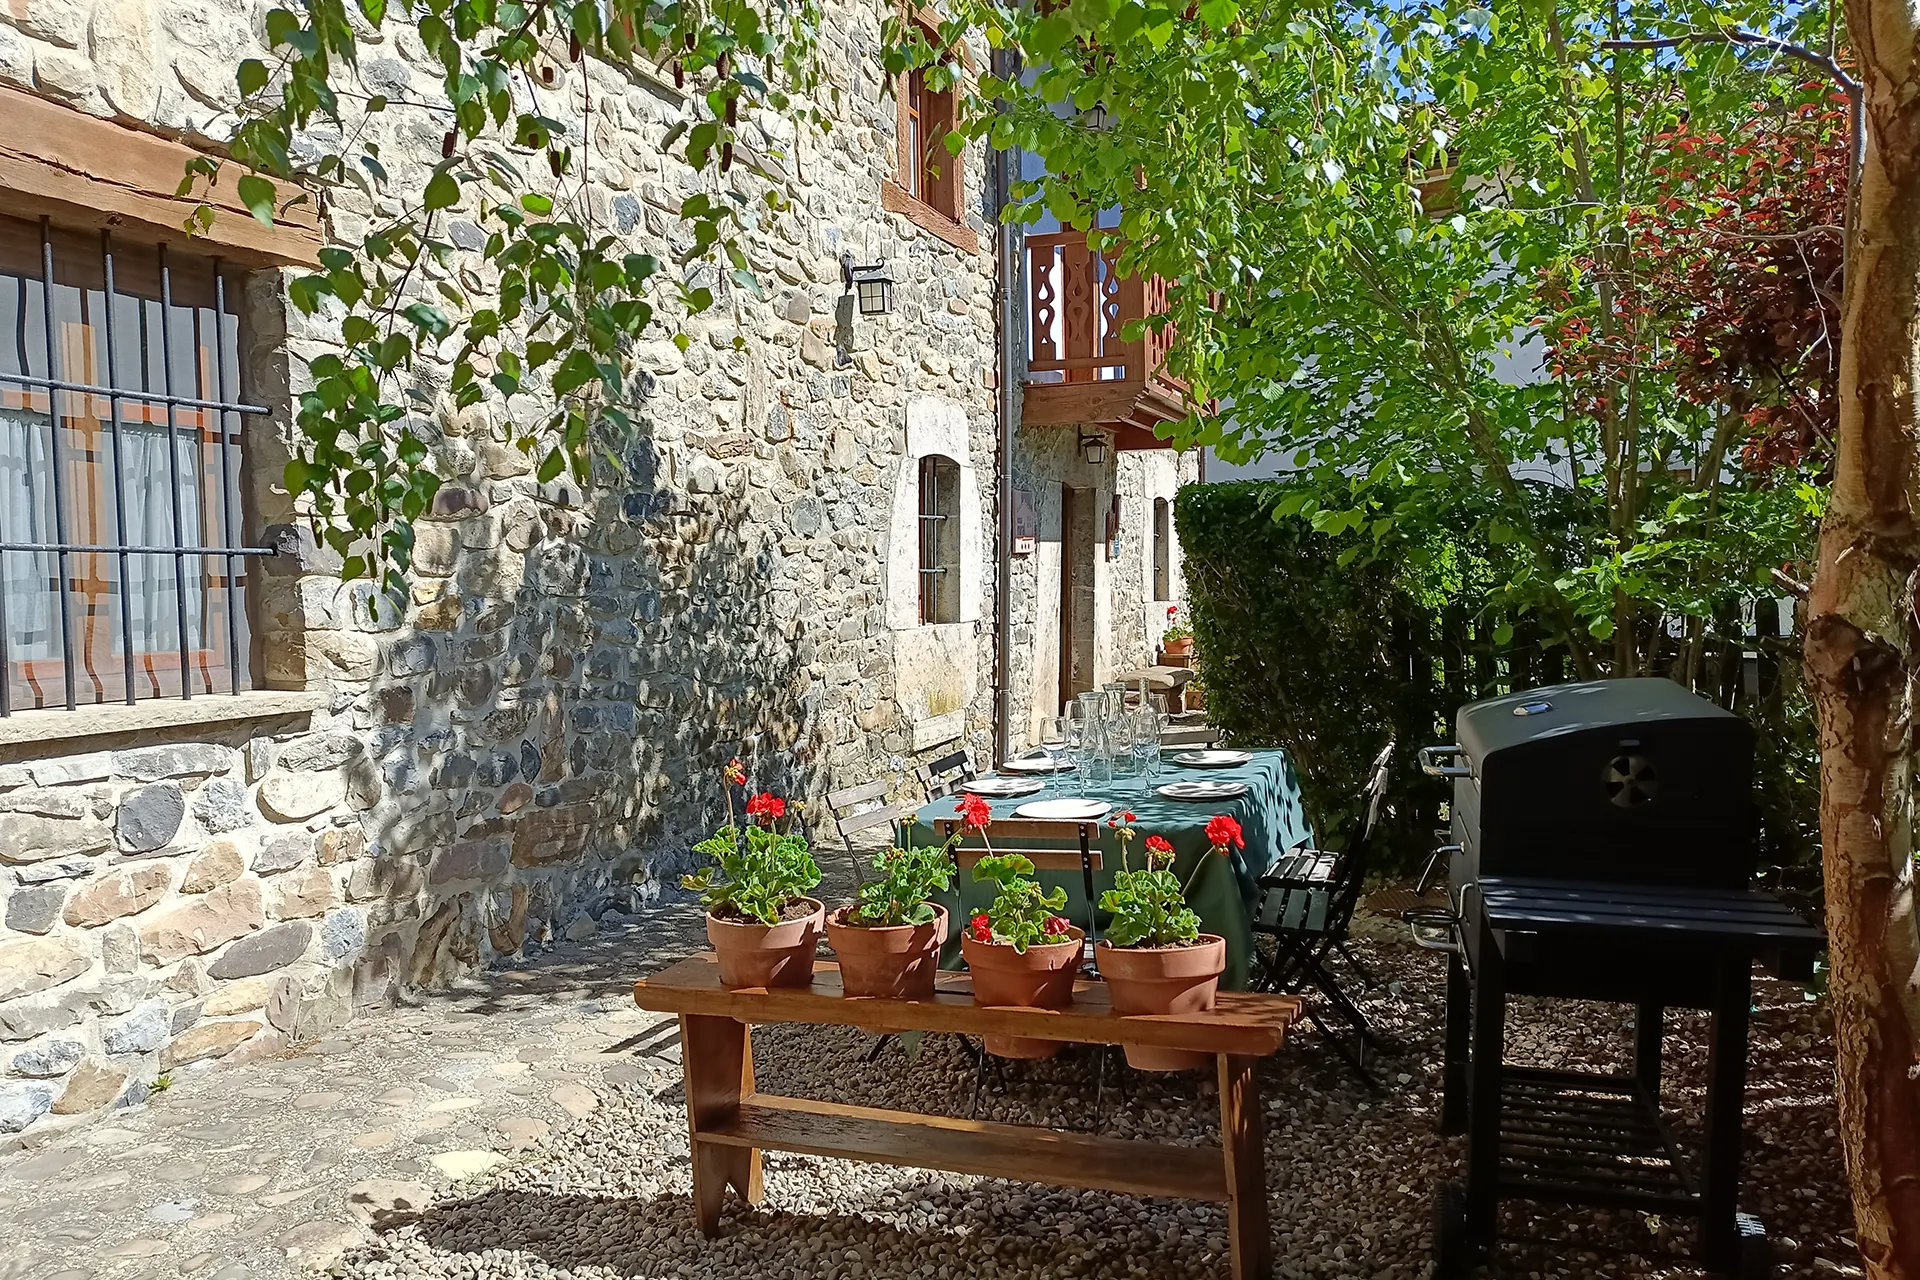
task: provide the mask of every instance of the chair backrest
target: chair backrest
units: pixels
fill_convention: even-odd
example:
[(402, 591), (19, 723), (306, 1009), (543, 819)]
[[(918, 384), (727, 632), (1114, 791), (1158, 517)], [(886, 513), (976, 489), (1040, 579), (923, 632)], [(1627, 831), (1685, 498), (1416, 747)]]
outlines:
[(963, 748), (916, 768), (916, 775), (928, 800), (937, 799), (954, 793), (962, 783), (974, 779), (977, 775), (970, 752)]
[[(896, 842), (898, 825), (904, 820), (910, 820), (914, 811), (909, 805), (885, 803), (891, 786), (887, 780), (881, 779), (827, 793), (827, 804), (835, 825), (835, 829), (847, 851), (856, 884), (865, 882), (860, 857), (861, 852), (875, 853)], [(855, 836), (862, 837), (856, 845)]]
[(1162, 732), (1159, 739), (1161, 747), (1213, 747), (1219, 740), (1221, 736), (1219, 729), (1210, 726), (1203, 726), (1196, 728), (1170, 729)]
[[(1032, 861), (1036, 869), (1058, 871), (1078, 869), (1082, 873), (1087, 915), (1084, 924), (1086, 946), (1091, 947), (1096, 937), (1096, 915), (1097, 901), (1093, 873), (1102, 867), (1098, 823), (1025, 819), (994, 819), (984, 841), (976, 833), (956, 844), (953, 854), (957, 870), (971, 867), (987, 854), (1022, 855)], [(947, 841), (961, 826), (960, 818), (939, 818), (934, 824), (940, 840)], [(1053, 847), (1022, 845), (1022, 841), (1072, 841), (1077, 847)]]

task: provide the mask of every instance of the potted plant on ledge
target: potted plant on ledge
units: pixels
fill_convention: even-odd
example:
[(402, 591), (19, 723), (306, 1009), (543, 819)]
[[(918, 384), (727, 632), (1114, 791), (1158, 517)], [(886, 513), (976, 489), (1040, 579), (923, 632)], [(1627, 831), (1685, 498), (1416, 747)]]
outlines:
[(710, 838), (694, 846), (694, 851), (713, 859), (719, 864), (683, 878), (682, 886), (699, 892), (707, 911), (707, 934), (716, 952), (721, 981), (728, 988), (803, 986), (811, 984), (816, 946), (822, 931), (825, 905), (805, 894), (822, 878), (804, 837), (775, 829), (785, 816), (784, 800), (765, 792), (751, 798), (745, 807), (751, 822), (743, 830), (734, 826), (731, 788), (745, 783), (745, 770), (736, 758), (726, 768), (728, 823)]
[(952, 878), (951, 848), (960, 839), (958, 835), (939, 848), (888, 848), (874, 860), (881, 878), (860, 884), (855, 904), (839, 908), (825, 919), (828, 941), (839, 959), (843, 990), (849, 996), (927, 1000), (933, 996), (940, 951), (948, 935), (948, 914), (945, 908), (928, 900), (934, 892), (948, 888)]
[[(1200, 933), (1198, 916), (1187, 906), (1186, 893), (1205, 861), (1198, 863), (1186, 886), (1173, 874), (1174, 850), (1164, 838), (1154, 834), (1145, 839), (1146, 868), (1134, 871), (1129, 865), (1127, 846), (1134, 834), (1134, 814), (1124, 813), (1110, 822), (1120, 843), (1122, 868), (1115, 876), (1115, 886), (1103, 894), (1099, 906), (1111, 916), (1104, 939), (1096, 945), (1096, 966), (1107, 982), (1114, 1011), (1124, 1016), (1204, 1012), (1214, 1007), (1218, 979), (1226, 964), (1225, 940), (1221, 936)], [(1128, 1045), (1125, 1050), (1128, 1064), (1140, 1070), (1181, 1070), (1207, 1065), (1210, 1055), (1191, 1051)], [(1211, 855), (1226, 855), (1229, 845), (1245, 846), (1238, 822), (1229, 815), (1217, 815), (1206, 825)]]
[[(1071, 1003), (1085, 934), (1059, 914), (1066, 903), (1065, 889), (1044, 890), (1032, 879), (1034, 864), (1021, 854), (995, 855), (990, 852), (974, 866), (974, 879), (993, 882), (999, 891), (986, 911), (973, 915), (962, 935), (962, 952), (972, 974), (974, 1004), (984, 1007), (1061, 1008)], [(1003, 1058), (1050, 1059), (1060, 1050), (1060, 1042), (1026, 1037), (984, 1036), (987, 1051)], [(977, 797), (967, 796), (959, 807), (969, 826), (984, 833), (991, 809)]]
[(1161, 650), (1165, 658), (1186, 660), (1191, 657), (1193, 648), (1193, 634), (1190, 628), (1178, 622), (1179, 610), (1178, 605), (1169, 605), (1166, 612), (1168, 625), (1161, 638)]

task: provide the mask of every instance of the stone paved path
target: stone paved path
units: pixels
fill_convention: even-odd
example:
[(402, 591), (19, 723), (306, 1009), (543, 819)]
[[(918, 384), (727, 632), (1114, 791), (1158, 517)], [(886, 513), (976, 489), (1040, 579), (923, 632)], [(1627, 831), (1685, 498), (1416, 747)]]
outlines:
[(540, 1141), (551, 1129), (594, 1112), (609, 1086), (677, 1076), (678, 1046), (673, 1021), (634, 1009), (630, 984), (641, 972), (685, 955), (703, 943), (696, 909), (668, 906), (641, 918), (608, 917), (594, 938), (564, 945), (521, 968), (487, 973), (459, 991), (424, 998), (420, 1006), (373, 1013), (293, 1057), (182, 1071), (144, 1106), (0, 1158), (0, 1217), (10, 1236), (0, 1251), (0, 1280), (71, 1280), (189, 1276), (212, 1280), (264, 1280), (322, 1269), (384, 1214), (418, 1209), (435, 1190)]

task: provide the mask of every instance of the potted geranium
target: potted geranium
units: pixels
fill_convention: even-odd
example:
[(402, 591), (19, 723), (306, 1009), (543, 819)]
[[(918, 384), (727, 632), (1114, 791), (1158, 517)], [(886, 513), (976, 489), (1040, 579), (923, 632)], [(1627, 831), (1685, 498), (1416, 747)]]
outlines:
[(879, 878), (861, 883), (854, 904), (839, 908), (825, 919), (829, 944), (839, 958), (843, 989), (846, 995), (926, 1000), (933, 995), (940, 951), (948, 936), (948, 912), (929, 898), (934, 892), (950, 887), (953, 868), (951, 851), (962, 835), (958, 832), (941, 847), (889, 848), (874, 859)]
[(803, 836), (776, 829), (786, 814), (786, 802), (770, 793), (755, 794), (745, 805), (750, 822), (744, 829), (735, 827), (731, 788), (745, 783), (745, 770), (736, 758), (726, 768), (728, 824), (693, 849), (719, 864), (683, 878), (682, 886), (699, 892), (707, 910), (707, 933), (716, 953), (722, 984), (728, 987), (806, 986), (812, 982), (814, 957), (824, 918), (824, 905), (805, 893), (820, 882), (820, 873)]
[(1193, 634), (1191, 629), (1179, 622), (1179, 609), (1177, 605), (1169, 605), (1166, 612), (1168, 625), (1162, 636), (1161, 646), (1164, 656), (1171, 658), (1187, 658), (1191, 656), (1193, 647)]
[[(1064, 888), (1044, 890), (1032, 879), (1034, 864), (1023, 855), (994, 855), (990, 851), (974, 866), (974, 879), (994, 883), (997, 895), (985, 911), (973, 915), (962, 935), (962, 952), (972, 974), (974, 1002), (978, 1006), (1058, 1008), (1071, 1003), (1085, 934), (1059, 914), (1067, 901)], [(1058, 1041), (1020, 1037), (985, 1036), (986, 1051), (1003, 1057), (1036, 1059), (1053, 1057), (1061, 1047)], [(984, 834), (991, 808), (977, 797), (967, 796), (960, 807), (968, 826)]]
[[(1104, 939), (1096, 945), (1096, 966), (1107, 982), (1114, 1011), (1124, 1016), (1203, 1012), (1214, 1007), (1218, 979), (1226, 964), (1225, 938), (1200, 932), (1198, 917), (1187, 904), (1187, 892), (1204, 863), (1203, 859), (1183, 886), (1173, 872), (1174, 850), (1161, 835), (1147, 836), (1145, 869), (1131, 869), (1127, 847), (1135, 833), (1133, 813), (1123, 813), (1110, 821), (1120, 845), (1122, 869), (1116, 873), (1114, 887), (1103, 894), (1099, 906), (1111, 916)], [(1125, 1050), (1128, 1063), (1137, 1069), (1167, 1071), (1204, 1066), (1210, 1059), (1206, 1053), (1129, 1044)], [(1205, 831), (1213, 854), (1226, 856), (1229, 846), (1245, 847), (1238, 821), (1227, 814), (1211, 818)]]

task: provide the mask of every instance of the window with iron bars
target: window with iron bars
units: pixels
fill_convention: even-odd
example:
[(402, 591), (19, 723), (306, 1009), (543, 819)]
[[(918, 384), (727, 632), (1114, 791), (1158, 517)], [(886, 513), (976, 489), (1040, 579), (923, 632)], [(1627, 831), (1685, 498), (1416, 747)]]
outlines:
[(919, 544), (920, 621), (925, 624), (953, 622), (958, 618), (958, 590), (959, 532), (957, 514), (959, 467), (952, 459), (937, 455), (924, 456), (919, 463)]
[(242, 544), (243, 421), (268, 410), (243, 402), (236, 277), (220, 262), (149, 246), (121, 245), (107, 232), (85, 233), (0, 215), (0, 717), (17, 710), (241, 691), (252, 686), (252, 643), (246, 605), (248, 559), (274, 551)]

